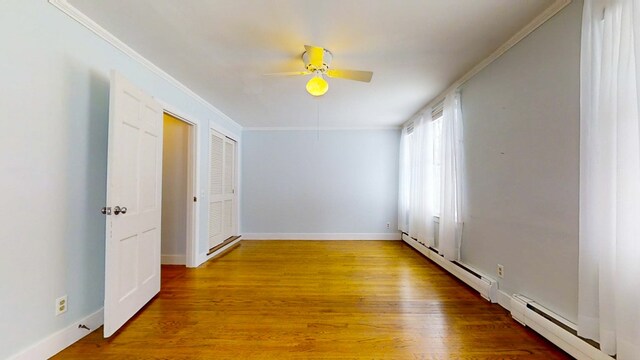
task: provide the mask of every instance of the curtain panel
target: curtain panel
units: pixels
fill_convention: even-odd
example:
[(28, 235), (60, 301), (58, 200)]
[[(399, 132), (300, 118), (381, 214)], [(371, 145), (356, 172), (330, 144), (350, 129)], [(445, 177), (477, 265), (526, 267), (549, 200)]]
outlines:
[(434, 243), (434, 224), (433, 220), (434, 212), (432, 199), (434, 190), (433, 157), (433, 126), (430, 113), (419, 116), (413, 121), (413, 130), (410, 134), (407, 128), (403, 129), (401, 141), (400, 158), (399, 226), (400, 230), (407, 233), (419, 242), (432, 247)]
[(439, 232), (439, 249), (447, 260), (460, 260), (460, 249), (462, 238), (463, 223), (462, 218), (463, 161), (463, 127), (460, 94), (457, 90), (445, 97), (442, 123), (441, 162), (441, 180), (440, 185), (441, 202)]
[(617, 356), (618, 360), (638, 359), (640, 355), (640, 141), (638, 80), (640, 52), (640, 0), (585, 0), (583, 9), (581, 63), (580, 199), (578, 334), (599, 342), (603, 352)]

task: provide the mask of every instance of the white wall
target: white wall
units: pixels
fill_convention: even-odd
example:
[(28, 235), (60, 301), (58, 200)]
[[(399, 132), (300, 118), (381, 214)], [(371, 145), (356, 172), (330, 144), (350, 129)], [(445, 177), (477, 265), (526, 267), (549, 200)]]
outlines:
[[(0, 2), (0, 147), (0, 235), (0, 357), (5, 358), (103, 307), (105, 218), (98, 211), (105, 205), (109, 69), (116, 69), (147, 92), (184, 111), (204, 123), (199, 134), (202, 154), (207, 154), (208, 121), (240, 138), (241, 128), (137, 63), (43, 0), (5, 0)], [(66, 292), (70, 309), (63, 315), (54, 317), (54, 300)], [(206, 251), (207, 228), (206, 221), (201, 221), (200, 246)], [(207, 171), (201, 171), (200, 184), (207, 184)], [(202, 191), (200, 204), (207, 204), (206, 191)], [(206, 169), (208, 160), (203, 155), (199, 165)], [(206, 220), (206, 206), (200, 206), (201, 217)]]
[(190, 197), (188, 193), (189, 149), (189, 137), (190, 125), (173, 117), (164, 115), (163, 138), (162, 215), (162, 232), (161, 253), (163, 257), (185, 258), (186, 254), (187, 212), (187, 202)]
[(397, 232), (397, 211), (399, 130), (329, 130), (318, 133), (314, 131), (247, 131), (243, 132), (242, 157), (242, 233), (393, 233)]
[(496, 266), (501, 263), (505, 268), (505, 278), (500, 280), (500, 288), (509, 293), (521, 293), (575, 322), (577, 314), (579, 143), (579, 68), (581, 15), (582, 1), (574, 2), (465, 84), (462, 89), (467, 185), (466, 190), (462, 260), (497, 279)]

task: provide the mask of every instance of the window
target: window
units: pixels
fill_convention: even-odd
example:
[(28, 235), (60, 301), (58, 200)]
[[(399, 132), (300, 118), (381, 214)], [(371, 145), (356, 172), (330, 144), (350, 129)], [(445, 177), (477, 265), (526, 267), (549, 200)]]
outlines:
[(408, 233), (409, 231), (409, 213), (411, 198), (411, 154), (413, 134), (413, 123), (403, 130), (401, 139), (400, 158), (399, 194), (398, 219), (398, 226), (401, 231)]

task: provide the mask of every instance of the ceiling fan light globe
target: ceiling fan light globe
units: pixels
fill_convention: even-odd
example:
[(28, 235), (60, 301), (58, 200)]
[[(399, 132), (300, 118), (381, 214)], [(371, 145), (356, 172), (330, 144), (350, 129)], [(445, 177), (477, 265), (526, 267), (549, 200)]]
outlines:
[(327, 81), (320, 76), (317, 76), (312, 78), (307, 82), (306, 87), (307, 92), (313, 96), (321, 96), (325, 94), (328, 90), (329, 85)]

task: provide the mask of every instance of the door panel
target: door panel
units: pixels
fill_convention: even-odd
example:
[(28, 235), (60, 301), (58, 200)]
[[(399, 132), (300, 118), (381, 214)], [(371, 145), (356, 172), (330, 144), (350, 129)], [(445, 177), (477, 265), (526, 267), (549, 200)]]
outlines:
[(138, 260), (140, 265), (139, 272), (140, 281), (143, 285), (153, 280), (157, 273), (156, 268), (155, 253), (153, 257), (147, 255), (146, 253), (151, 250), (155, 250), (154, 243), (155, 240), (158, 236), (159, 229), (155, 228), (143, 232), (140, 236), (140, 239), (138, 243), (138, 254), (139, 258)]
[(235, 142), (225, 138), (224, 153), (224, 164), (223, 168), (224, 174), (224, 195), (232, 195), (234, 191), (235, 159)]
[(237, 170), (236, 159), (236, 142), (228, 138), (225, 138), (224, 171), (225, 176), (224, 187), (224, 216), (223, 214), (225, 239), (229, 237), (237, 234), (236, 224), (237, 222), (236, 216), (237, 198), (235, 189), (236, 185), (236, 174)]
[(223, 201), (224, 173), (223, 169), (224, 161), (224, 136), (212, 130), (210, 136), (210, 184), (209, 193), (210, 197), (209, 210), (209, 247), (211, 248), (219, 244), (225, 239), (223, 231)]
[[(222, 236), (222, 215), (223, 217), (222, 208), (222, 201), (215, 201), (211, 203), (209, 209), (210, 216), (209, 227), (210, 238), (220, 236)], [(219, 241), (215, 243), (216, 245)]]
[[(160, 255), (162, 140), (162, 110), (160, 105), (117, 73), (112, 71), (110, 97), (109, 138), (107, 184), (107, 206), (112, 208), (112, 214), (106, 217), (104, 329), (104, 336), (109, 337), (131, 317), (160, 290)], [(126, 212), (116, 214), (116, 206), (126, 208)]]
[[(157, 169), (158, 163), (155, 161), (150, 161), (141, 163), (140, 180), (142, 185), (140, 191), (140, 204), (141, 212), (152, 211), (161, 205), (156, 202), (160, 200), (157, 194), (162, 189), (158, 189), (158, 182), (156, 179), (158, 171)], [(142, 134), (140, 156), (147, 159), (155, 159), (162, 156), (157, 153), (162, 141), (156, 135), (145, 132)]]
[(213, 196), (221, 195), (223, 192), (223, 166), (224, 140), (223, 136), (214, 132), (211, 134), (210, 149), (210, 195)]

